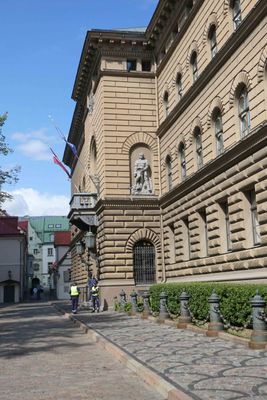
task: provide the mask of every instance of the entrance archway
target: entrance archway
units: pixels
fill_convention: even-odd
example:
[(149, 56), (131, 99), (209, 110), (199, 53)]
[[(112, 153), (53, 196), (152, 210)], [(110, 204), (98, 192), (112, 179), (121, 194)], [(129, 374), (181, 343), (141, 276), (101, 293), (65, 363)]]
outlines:
[(148, 241), (142, 240), (137, 242), (133, 249), (133, 266), (134, 280), (136, 285), (147, 284), (151, 284), (156, 282), (156, 278), (155, 255), (155, 248), (153, 244)]

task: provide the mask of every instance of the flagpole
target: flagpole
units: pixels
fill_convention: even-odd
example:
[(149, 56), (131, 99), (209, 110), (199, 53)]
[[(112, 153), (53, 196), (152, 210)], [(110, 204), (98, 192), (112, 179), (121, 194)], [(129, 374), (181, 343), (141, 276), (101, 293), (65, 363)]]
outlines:
[[(99, 181), (96, 183), (93, 177), (85, 167), (79, 158), (77, 150), (74, 144), (68, 142), (65, 136), (61, 130), (56, 124), (54, 119), (53, 119), (51, 115), (48, 116), (48, 117), (56, 130), (58, 133), (61, 139), (63, 139), (67, 146), (68, 145), (70, 147), (73, 153), (77, 160), (77, 163), (78, 161), (85, 172), (86, 176), (87, 175), (94, 185), (97, 191), (98, 196), (100, 191), (99, 185)], [(74, 183), (74, 185), (76, 188), (77, 190), (77, 187)], [(79, 189), (78, 192), (80, 192)]]

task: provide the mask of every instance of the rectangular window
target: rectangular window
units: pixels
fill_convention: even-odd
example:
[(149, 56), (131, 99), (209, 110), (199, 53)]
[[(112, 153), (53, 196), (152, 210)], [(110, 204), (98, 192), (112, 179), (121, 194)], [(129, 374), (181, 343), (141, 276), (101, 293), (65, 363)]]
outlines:
[(221, 228), (222, 228), (220, 233), (221, 241), (221, 249), (223, 253), (232, 250), (231, 234), (230, 229), (229, 209), (227, 200), (225, 201), (220, 203), (220, 207), (222, 212), (222, 217), (220, 222)]
[(151, 61), (143, 60), (142, 61), (142, 71), (149, 72), (151, 71)]
[(258, 217), (257, 207), (256, 200), (256, 195), (255, 190), (251, 190), (248, 192), (247, 193), (250, 204), (251, 219), (252, 227), (253, 239), (253, 243), (254, 245), (258, 245), (261, 243), (260, 228)]
[(63, 278), (64, 282), (70, 282), (70, 272), (71, 271), (68, 270), (64, 271), (64, 275)]
[(61, 228), (63, 226), (60, 224), (56, 224), (55, 227), (57, 228)]
[(38, 249), (34, 249), (33, 252), (34, 256), (35, 255), (39, 253)]
[(54, 228), (54, 224), (48, 224), (48, 228)]
[(184, 218), (181, 220), (182, 224), (182, 233), (183, 239), (182, 237), (183, 246), (184, 260), (189, 260), (191, 257), (191, 251), (190, 236), (189, 223), (188, 218)]
[(205, 209), (198, 211), (199, 216), (199, 220), (200, 236), (200, 256), (202, 257), (206, 257), (208, 254), (208, 232), (207, 219), (206, 210)]
[(136, 60), (127, 60), (127, 70), (128, 72), (132, 71), (136, 71), (136, 67), (137, 65)]
[(51, 248), (48, 248), (47, 251), (47, 255), (49, 256), (53, 256), (53, 250), (55, 249)]

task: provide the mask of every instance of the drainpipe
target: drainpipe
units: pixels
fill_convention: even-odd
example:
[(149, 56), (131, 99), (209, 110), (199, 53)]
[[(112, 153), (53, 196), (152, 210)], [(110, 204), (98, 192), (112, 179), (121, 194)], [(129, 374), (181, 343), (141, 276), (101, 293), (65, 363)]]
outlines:
[[(162, 252), (161, 250), (162, 266), (162, 278), (161, 282), (163, 283), (166, 282), (166, 269), (165, 265), (164, 246), (163, 224), (163, 220), (162, 209), (160, 206), (160, 229), (161, 233), (160, 234), (161, 246)], [(158, 90), (158, 79), (156, 75), (156, 61), (154, 58), (155, 79), (155, 83), (156, 103), (156, 129), (158, 129), (159, 125), (159, 111)], [(160, 178), (161, 177), (160, 168), (161, 170), (160, 163), (161, 165), (160, 141), (158, 136), (157, 138), (158, 158), (159, 178)], [(161, 179), (159, 179), (159, 198), (161, 198), (162, 194), (162, 192)]]

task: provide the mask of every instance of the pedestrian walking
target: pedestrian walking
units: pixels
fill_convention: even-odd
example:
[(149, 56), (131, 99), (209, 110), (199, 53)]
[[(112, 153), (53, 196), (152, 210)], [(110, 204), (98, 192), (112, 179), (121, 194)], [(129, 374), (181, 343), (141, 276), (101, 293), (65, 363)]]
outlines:
[(74, 283), (72, 283), (69, 293), (71, 298), (72, 306), (72, 313), (76, 314), (77, 312), (78, 307), (78, 303), (80, 292), (80, 290), (75, 281)]
[(88, 281), (88, 301), (89, 303), (92, 302), (92, 288), (96, 283), (97, 285), (97, 279), (90, 273)]
[(96, 312), (95, 311), (99, 312), (100, 307), (99, 292), (99, 287), (97, 281), (92, 287), (91, 291), (92, 299), (92, 305), (93, 309), (92, 312)]

